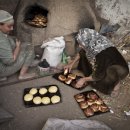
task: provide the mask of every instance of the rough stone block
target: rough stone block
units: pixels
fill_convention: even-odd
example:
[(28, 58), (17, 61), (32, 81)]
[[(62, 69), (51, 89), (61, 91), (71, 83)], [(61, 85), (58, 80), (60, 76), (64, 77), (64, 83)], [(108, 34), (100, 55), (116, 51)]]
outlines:
[(0, 106), (0, 123), (4, 123), (3, 122), (11, 120), (13, 117), (13, 115), (4, 109)]

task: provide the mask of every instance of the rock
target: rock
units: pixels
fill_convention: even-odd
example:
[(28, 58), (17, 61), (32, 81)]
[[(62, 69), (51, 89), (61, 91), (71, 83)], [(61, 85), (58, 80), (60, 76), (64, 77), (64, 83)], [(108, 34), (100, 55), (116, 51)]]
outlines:
[(11, 120), (13, 117), (14, 116), (0, 106), (0, 123), (4, 123), (3, 122)]

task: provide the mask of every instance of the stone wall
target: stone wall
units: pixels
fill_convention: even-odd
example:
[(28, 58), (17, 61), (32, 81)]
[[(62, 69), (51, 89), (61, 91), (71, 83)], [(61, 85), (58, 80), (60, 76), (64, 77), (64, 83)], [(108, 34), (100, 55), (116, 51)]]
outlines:
[(130, 0), (96, 0), (96, 5), (98, 12), (101, 16), (103, 18), (109, 20), (110, 23), (112, 24), (119, 23), (124, 30), (126, 30), (130, 29), (130, 7), (129, 9), (130, 4)]

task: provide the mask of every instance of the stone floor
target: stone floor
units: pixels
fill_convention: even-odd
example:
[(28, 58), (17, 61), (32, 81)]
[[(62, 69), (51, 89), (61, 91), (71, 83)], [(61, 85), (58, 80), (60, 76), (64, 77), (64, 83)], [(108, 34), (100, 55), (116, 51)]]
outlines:
[[(87, 119), (83, 113), (80, 109), (73, 96), (78, 93), (91, 89), (89, 86), (81, 91), (74, 89), (61, 83), (54, 79), (50, 76), (42, 78), (41, 78), (12, 85), (8, 86), (1, 87), (0, 90), (0, 103), (3, 107), (4, 108), (14, 115), (14, 119), (8, 122), (1, 124), (0, 125), (0, 130), (41, 130), (44, 125), (46, 121), (49, 117), (55, 117), (65, 119)], [(126, 110), (130, 108), (130, 89), (129, 87), (130, 77), (127, 77), (121, 84), (121, 91), (118, 97), (113, 99), (113, 98), (104, 95), (98, 92), (97, 93), (103, 98), (105, 102), (111, 109), (115, 113), (110, 113), (110, 112), (103, 114), (94, 116), (88, 119), (102, 121), (114, 130), (122, 130), (122, 129), (126, 130), (130, 130), (130, 124), (129, 126), (130, 118), (130, 117), (125, 115), (124, 110)], [(34, 87), (38, 87), (47, 85), (51, 85), (49, 84), (55, 84), (59, 86), (62, 97), (62, 102), (58, 104), (54, 105), (35, 107), (27, 108), (24, 106), (23, 99), (23, 92), (25, 88)]]

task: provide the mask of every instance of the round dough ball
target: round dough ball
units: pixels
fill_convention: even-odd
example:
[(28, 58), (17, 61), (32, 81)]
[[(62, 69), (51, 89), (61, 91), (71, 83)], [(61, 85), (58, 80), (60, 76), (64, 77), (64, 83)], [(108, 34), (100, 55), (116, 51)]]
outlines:
[(51, 96), (51, 102), (54, 104), (60, 102), (60, 97), (56, 95), (55, 94), (52, 98)]
[(30, 89), (29, 93), (33, 95), (35, 95), (37, 92), (38, 91), (37, 88), (34, 88)]
[(37, 96), (33, 98), (33, 103), (36, 104), (41, 104), (41, 97)]
[(50, 98), (48, 97), (43, 97), (42, 99), (42, 103), (45, 104), (49, 104), (50, 102)]
[(33, 99), (33, 95), (31, 94), (26, 94), (24, 97), (24, 101), (31, 101)]
[(45, 88), (40, 88), (39, 91), (40, 94), (43, 95), (47, 93), (47, 89)]
[(58, 89), (57, 86), (52, 86), (50, 87), (49, 88), (49, 92), (52, 93), (56, 93)]

